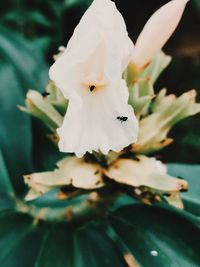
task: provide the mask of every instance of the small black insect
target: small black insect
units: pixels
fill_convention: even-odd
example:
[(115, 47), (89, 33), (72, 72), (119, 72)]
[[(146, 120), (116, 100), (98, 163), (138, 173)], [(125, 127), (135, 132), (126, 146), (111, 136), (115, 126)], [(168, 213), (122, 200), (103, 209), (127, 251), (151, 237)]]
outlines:
[(48, 92), (43, 92), (42, 95), (44, 97), (48, 96), (49, 95), (51, 94)]
[(128, 120), (128, 117), (120, 116), (119, 115), (116, 119), (122, 122), (124, 122)]
[(95, 85), (91, 85), (90, 87), (89, 85), (89, 89), (91, 92), (95, 90), (96, 86)]

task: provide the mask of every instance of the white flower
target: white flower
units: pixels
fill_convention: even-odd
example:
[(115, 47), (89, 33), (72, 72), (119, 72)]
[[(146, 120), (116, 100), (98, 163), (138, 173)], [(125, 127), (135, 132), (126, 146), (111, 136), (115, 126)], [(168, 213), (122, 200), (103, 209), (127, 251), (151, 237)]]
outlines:
[(173, 33), (177, 26), (181, 18), (186, 5), (189, 0), (172, 0), (163, 6), (154, 13), (150, 18), (145, 25), (136, 42), (133, 52), (132, 62), (139, 68), (143, 67), (151, 61), (151, 60), (162, 48)]
[(62, 152), (73, 152), (79, 157), (83, 156), (86, 152), (99, 151), (105, 154), (110, 150), (119, 151), (130, 144), (136, 141), (138, 126), (132, 107), (128, 105), (128, 89), (125, 83), (122, 79), (122, 74), (130, 61), (133, 47), (132, 43), (128, 36), (123, 18), (116, 8), (115, 4), (109, 0), (94, 0), (92, 4), (82, 18), (68, 44), (64, 52), (57, 60), (50, 69), (49, 73), (50, 77), (60, 89), (64, 95), (69, 101), (68, 109), (64, 119), (63, 125), (57, 130), (60, 138), (59, 147)]

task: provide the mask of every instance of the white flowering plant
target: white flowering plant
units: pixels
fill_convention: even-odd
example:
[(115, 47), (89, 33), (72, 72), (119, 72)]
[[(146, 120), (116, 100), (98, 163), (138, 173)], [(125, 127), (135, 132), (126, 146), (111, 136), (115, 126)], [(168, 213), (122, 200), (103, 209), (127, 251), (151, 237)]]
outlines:
[[(55, 63), (50, 67), (49, 74), (50, 79), (44, 93), (33, 90), (28, 90), (25, 106), (20, 105), (19, 109), (40, 120), (49, 129), (46, 136), (59, 152), (59, 161), (55, 162), (55, 168), (24, 175), (24, 182), (29, 188), (24, 200), (17, 200), (16, 213), (9, 215), (11, 219), (23, 215), (25, 227), (32, 226), (28, 240), (33, 233), (38, 236), (38, 243), (41, 248), (33, 266), (75, 266), (100, 266), (104, 267), (117, 266), (199, 266), (200, 262), (196, 241), (200, 235), (198, 218), (184, 210), (184, 195), (188, 188), (187, 177), (179, 177), (182, 173), (174, 175), (168, 173), (167, 166), (154, 156), (174, 141), (168, 135), (172, 127), (181, 120), (200, 112), (200, 104), (196, 103), (196, 90), (191, 90), (179, 96), (168, 94), (166, 89), (155, 92), (154, 85), (162, 72), (172, 59), (161, 50), (176, 28), (181, 18), (188, 0), (172, 0), (155, 12), (146, 23), (135, 44), (129, 39), (124, 20), (113, 2), (109, 0), (94, 0), (80, 21), (66, 47), (60, 47), (58, 52), (54, 57)], [(179, 223), (183, 224), (179, 230)], [(176, 259), (176, 252), (180, 255)]]

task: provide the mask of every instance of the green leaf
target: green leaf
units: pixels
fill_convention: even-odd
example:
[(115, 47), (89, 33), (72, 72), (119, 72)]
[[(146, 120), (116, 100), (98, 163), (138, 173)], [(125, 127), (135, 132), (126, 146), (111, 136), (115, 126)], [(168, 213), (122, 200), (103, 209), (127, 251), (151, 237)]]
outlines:
[(158, 207), (139, 205), (132, 205), (120, 209), (112, 215), (111, 222), (115, 230), (120, 237), (134, 256), (139, 264), (139, 266), (148, 267), (150, 266), (167, 267), (171, 266), (176, 267), (184, 266), (185, 267), (198, 267), (200, 264), (199, 248), (200, 228), (194, 223), (181, 215), (181, 212), (173, 212), (169, 210)]
[(114, 231), (111, 236), (106, 230), (107, 224), (104, 220), (96, 222), (94, 221), (77, 228), (71, 226), (67, 223), (48, 223), (40, 222), (38, 212), (38, 218), (34, 219), (27, 215), (14, 212), (0, 212), (0, 247), (1, 251), (0, 258), (0, 265), (6, 267), (14, 267), (18, 266), (23, 267), (86, 267), (90, 266), (95, 267), (109, 267), (113, 266), (122, 267), (127, 267), (125, 256), (132, 256), (133, 263), (136, 259), (140, 266), (147, 267), (152, 266), (157, 267), (192, 267), (198, 267), (200, 262), (199, 248), (200, 228), (197, 224), (197, 220), (193, 221), (193, 217), (175, 209), (157, 207), (138, 204), (134, 204), (119, 209), (111, 214), (109, 218)]
[(0, 259), (0, 265), (6, 267), (14, 267), (18, 266), (22, 267), (31, 266), (35, 266), (31, 263), (33, 263), (38, 250), (39, 245), (42, 240), (41, 229), (35, 227), (32, 222), (33, 222), (32, 218), (26, 215), (14, 213), (1, 213), (0, 218), (0, 234), (1, 238), (0, 245), (1, 252)]
[(43, 56), (40, 51), (36, 50), (31, 44), (31, 43), (24, 38), (18, 34), (11, 31), (1, 26), (0, 27), (0, 52), (6, 62), (11, 63), (14, 68), (17, 74), (18, 78), (22, 84), (22, 88), (26, 92), (28, 88), (36, 88), (40, 90), (45, 87), (48, 77), (47, 78), (48, 71), (46, 63), (44, 61)]
[(5, 164), (1, 150), (0, 151), (0, 194), (7, 194), (8, 196), (12, 196), (13, 194), (13, 189), (11, 184), (9, 178), (8, 172)]
[(0, 118), (1, 122), (0, 127), (0, 146), (2, 153), (6, 166), (8, 172), (11, 180), (14, 187), (18, 192), (18, 193), (22, 193), (24, 188), (22, 177), (25, 171), (29, 171), (31, 168), (31, 130), (30, 119), (24, 114), (17, 109), (17, 104), (22, 103), (23, 99), (22, 86), (18, 79), (16, 75), (15, 69), (9, 63), (0, 66), (0, 75), (1, 85), (4, 90), (1, 90), (0, 95)]
[(68, 267), (73, 266), (73, 247), (72, 236), (73, 232), (70, 228), (66, 223), (58, 224), (52, 225), (52, 226), (48, 232), (43, 236), (43, 241), (40, 248), (38, 255), (33, 266), (36, 267)]
[(95, 267), (114, 267), (112, 266), (121, 267), (125, 267), (127, 266), (119, 250), (116, 245), (109, 237), (105, 235), (105, 232), (98, 229), (93, 225), (88, 224), (88, 226), (80, 230), (77, 234), (75, 238), (75, 248), (76, 248), (74, 257), (75, 261), (75, 267), (86, 267), (90, 266)]
[(182, 197), (184, 204), (186, 210), (198, 216), (200, 216), (200, 175), (199, 177), (200, 171), (200, 165), (179, 164), (168, 164), (168, 169), (170, 174), (178, 176), (184, 178), (187, 182), (188, 180), (189, 188), (188, 192), (186, 192), (182, 193)]
[(48, 53), (47, 52), (50, 46), (51, 42), (52, 41), (50, 36), (44, 35), (46, 36), (38, 37), (32, 40), (32, 43), (35, 48), (36, 46), (36, 48), (44, 53)]
[(0, 151), (0, 210), (8, 209), (14, 206), (14, 199), (13, 201), (14, 194), (12, 186), (10, 182), (9, 177), (5, 163), (3, 157), (1, 150)]
[(70, 8), (75, 6), (79, 6), (83, 5), (87, 7), (88, 6), (90, 5), (92, 1), (90, 0), (66, 0), (64, 1), (64, 5), (66, 8)]
[(29, 11), (26, 15), (26, 19), (27, 21), (25, 22), (29, 22), (33, 23), (38, 24), (44, 27), (52, 27), (52, 22), (45, 16), (40, 12), (36, 10), (31, 10), (33, 11)]
[[(33, 156), (34, 168), (34, 172), (39, 172), (44, 171), (51, 170), (55, 167), (55, 163), (65, 156), (65, 154), (60, 152), (57, 145), (54, 144), (47, 136), (47, 135), (51, 133), (39, 120), (35, 119), (33, 121)], [(31, 172), (29, 172), (24, 173), (27, 174)]]
[(73, 232), (67, 223), (58, 223), (50, 225), (49, 224), (41, 223), (37, 224), (30, 216), (23, 214), (12, 212), (7, 212), (5, 213), (0, 213), (0, 237), (1, 235), (0, 246), (1, 251), (0, 260), (0, 265), (6, 267), (14, 267), (18, 266), (23, 267), (62, 267), (72, 266), (72, 251), (73, 247), (72, 236)]
[(37, 25), (37, 24), (44, 27), (52, 27), (52, 25), (51, 21), (40, 12), (36, 10), (32, 10), (24, 12), (22, 12), (18, 10), (12, 10), (4, 15), (2, 19), (3, 22), (5, 23), (5, 22), (14, 24), (19, 23), (24, 24), (33, 23)]
[(188, 118), (180, 122), (174, 126), (171, 130), (169, 134), (171, 138), (175, 140), (175, 142), (163, 151), (163, 155), (165, 159), (166, 162), (182, 163), (193, 164), (199, 164), (200, 152), (200, 127), (196, 126), (199, 124), (200, 118), (200, 114)]
[(40, 90), (45, 83), (47, 76), (47, 70), (46, 65), (39, 51), (34, 50), (29, 42), (20, 36), (9, 31), (2, 27), (0, 27), (0, 51), (1, 55), (0, 74), (1, 86), (0, 99), (1, 103), (0, 110), (0, 118), (1, 122), (0, 127), (0, 146), (7, 170), (13, 185), (18, 194), (23, 194), (25, 187), (22, 178), (23, 174), (31, 171), (32, 167), (32, 139), (30, 118), (17, 109), (17, 105), (24, 103), (25, 94), (28, 88), (38, 86)]
[(194, 3), (199, 13), (200, 9), (200, 4), (199, 0), (196, 0), (192, 3)]

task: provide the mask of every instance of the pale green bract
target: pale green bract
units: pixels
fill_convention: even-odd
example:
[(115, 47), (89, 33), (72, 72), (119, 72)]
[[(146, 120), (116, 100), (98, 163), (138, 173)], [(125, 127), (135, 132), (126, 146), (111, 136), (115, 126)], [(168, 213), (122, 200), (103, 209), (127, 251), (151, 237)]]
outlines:
[[(114, 181), (120, 185), (124, 184), (133, 188), (133, 196), (138, 198), (145, 203), (151, 203), (148, 196), (143, 197), (145, 191), (151, 195), (158, 196), (154, 199), (161, 201), (160, 194), (163, 195), (163, 199), (173, 206), (180, 208), (184, 208), (180, 196), (180, 191), (187, 189), (187, 182), (168, 176), (164, 164), (147, 155), (163, 148), (168, 145), (170, 145), (173, 140), (167, 136), (171, 128), (178, 122), (186, 117), (194, 115), (200, 111), (200, 104), (195, 102), (196, 92), (192, 90), (178, 97), (174, 95), (167, 95), (166, 89), (163, 89), (156, 95), (154, 91), (154, 85), (158, 77), (171, 61), (170, 57), (161, 52), (157, 55), (149, 66), (143, 71), (135, 73), (128, 67), (124, 73), (124, 77), (127, 81), (129, 92), (129, 104), (133, 106), (136, 116), (139, 121), (139, 133), (137, 142), (119, 153), (111, 152), (106, 156), (96, 153), (94, 153), (92, 161), (88, 155), (79, 160), (74, 156), (69, 156), (61, 161), (64, 164), (57, 163), (57, 168), (53, 171), (42, 172), (30, 174), (24, 177), (26, 184), (31, 188), (26, 197), (27, 200), (34, 199), (54, 189), (58, 190), (58, 198), (70, 199), (82, 193), (86, 190), (98, 190), (107, 186), (110, 182)], [(63, 117), (68, 104), (58, 87), (52, 82), (47, 85), (47, 91), (49, 94), (43, 97), (37, 92), (31, 90), (27, 95), (27, 106), (21, 109), (38, 118), (49, 127), (50, 132), (48, 136), (56, 145), (58, 141), (58, 137), (56, 133), (56, 128), (62, 124)], [(67, 193), (62, 190), (63, 187), (73, 187), (73, 192)], [(156, 170), (156, 165), (161, 166), (162, 172)], [(120, 159), (125, 156), (128, 155), (129, 159)], [(134, 176), (136, 169), (137, 166), (137, 176)], [(48, 106), (49, 112), (44, 112)], [(155, 170), (152, 174), (149, 169)], [(131, 85), (130, 78), (134, 81)], [(118, 165), (117, 171), (113, 172)], [(130, 171), (128, 175), (126, 169)], [(86, 171), (90, 169), (90, 174)], [(145, 167), (145, 164), (150, 167)]]

